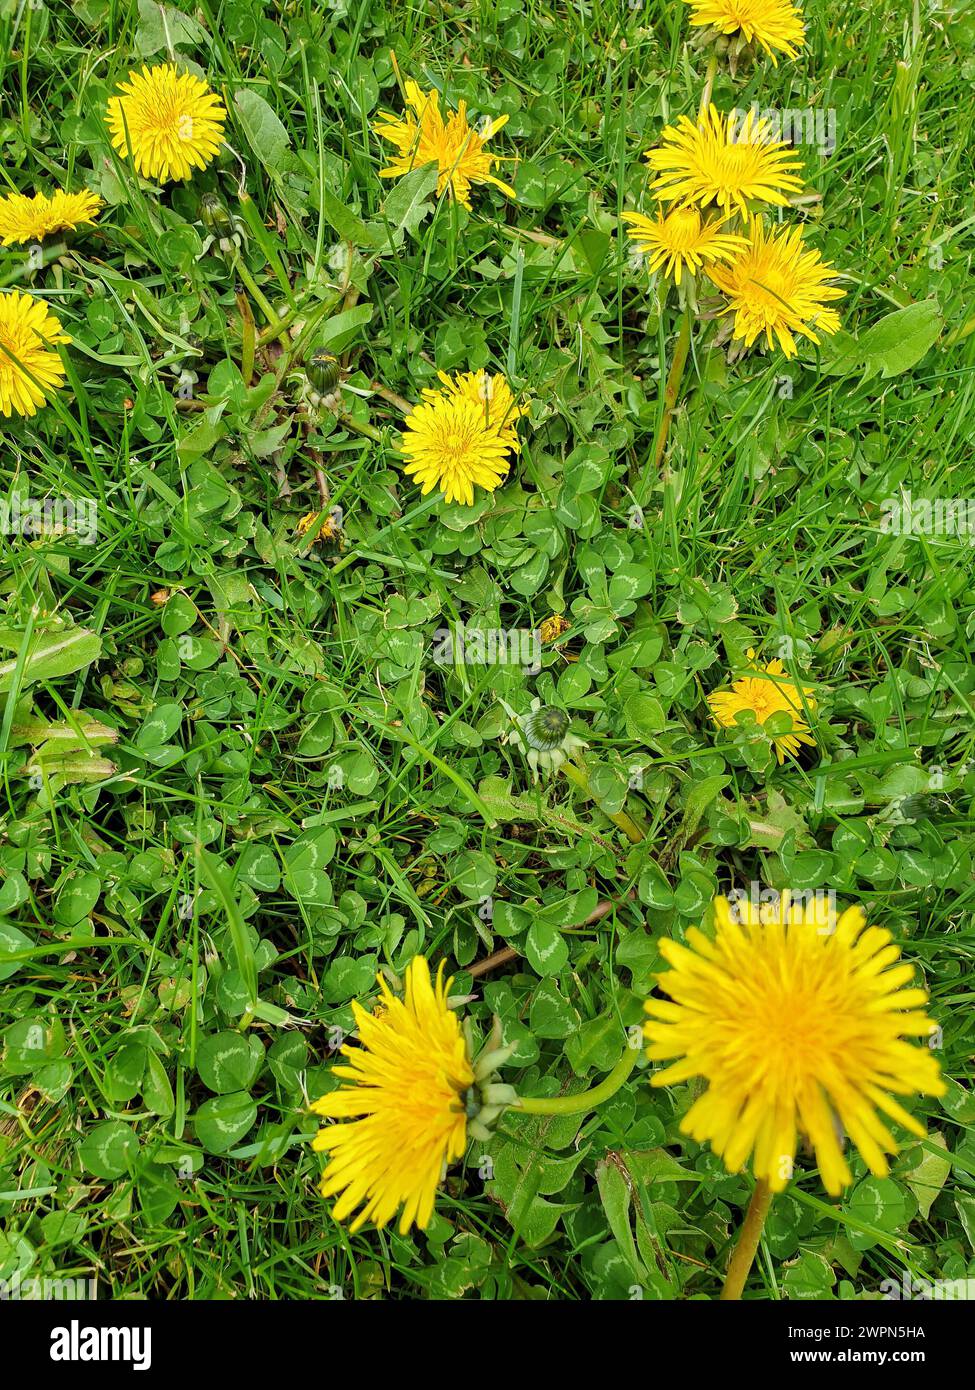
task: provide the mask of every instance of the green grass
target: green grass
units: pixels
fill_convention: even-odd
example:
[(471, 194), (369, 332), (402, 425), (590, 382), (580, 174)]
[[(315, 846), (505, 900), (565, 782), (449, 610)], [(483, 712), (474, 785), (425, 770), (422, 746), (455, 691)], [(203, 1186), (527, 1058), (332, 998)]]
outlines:
[[(975, 725), (975, 554), (968, 536), (893, 536), (882, 530), (885, 498), (974, 498), (972, 234), (974, 21), (961, 3), (805, 6), (809, 41), (798, 60), (718, 72), (717, 105), (835, 110), (838, 146), (830, 158), (804, 146), (807, 236), (842, 273), (844, 341), (730, 362), (709, 321), (697, 326), (662, 469), (652, 467), (679, 316), (630, 258), (617, 215), (648, 202), (643, 154), (669, 118), (696, 112), (707, 64), (677, 3), (274, 4), (210, 0), (166, 13), (169, 38), (227, 100), (229, 152), (191, 182), (153, 189), (111, 151), (102, 119), (107, 98), (132, 66), (167, 56), (159, 7), (122, 0), (39, 7), (0, 0), (0, 191), (90, 185), (108, 203), (96, 229), (45, 245), (41, 270), (16, 248), (0, 251), (0, 286), (43, 294), (71, 334), (69, 384), (32, 422), (0, 421), (0, 497), (95, 499), (98, 538), (0, 536), (0, 1028), (0, 1277), (95, 1277), (102, 1298), (714, 1298), (752, 1185), (678, 1132), (691, 1090), (651, 1090), (645, 1071), (590, 1117), (508, 1117), (450, 1173), (426, 1235), (347, 1234), (318, 1195), (307, 1102), (328, 1087), (329, 1046), (381, 966), (446, 957), (481, 1037), (497, 1012), (517, 1050), (504, 1078), (537, 1095), (595, 1083), (613, 1064), (661, 965), (656, 941), (702, 921), (714, 893), (750, 883), (832, 889), (892, 928), (930, 990), (949, 1096), (912, 1104), (929, 1128), (878, 1182), (854, 1154), (855, 1186), (829, 1200), (808, 1157), (773, 1209), (748, 1296), (877, 1298), (884, 1278), (975, 1275), (975, 1099), (971, 1091)], [(500, 370), (532, 408), (513, 478), (470, 510), (423, 498), (398, 467), (399, 409), (446, 370)], [(475, 189), (473, 215), (413, 182), (379, 180), (385, 154), (368, 124), (377, 108), (401, 109), (390, 50), (403, 73), (510, 123), (494, 141), (520, 198)], [(815, 688), (814, 748), (779, 768), (760, 730), (715, 731), (704, 702), (754, 646)], [(560, 775), (533, 788), (498, 698), (523, 711), (535, 694), (566, 709), (587, 748), (591, 800)], [(531, 628), (558, 611), (572, 626), (535, 676), (512, 665), (437, 667), (430, 648), (440, 627)], [(318, 345), (342, 354), (348, 423), (304, 408), (302, 361)], [(204, 243), (198, 205), (212, 190), (246, 223), (246, 286)], [(341, 506), (345, 545), (313, 548), (295, 534), (300, 516)], [(941, 331), (918, 357), (892, 312), (926, 303)], [(518, 957), (471, 980), (466, 969), (508, 944)], [(648, 832), (633, 846), (609, 817), (624, 807)], [(251, 313), (258, 337), (252, 385), (240, 375)], [(46, 650), (68, 632), (66, 659)]]

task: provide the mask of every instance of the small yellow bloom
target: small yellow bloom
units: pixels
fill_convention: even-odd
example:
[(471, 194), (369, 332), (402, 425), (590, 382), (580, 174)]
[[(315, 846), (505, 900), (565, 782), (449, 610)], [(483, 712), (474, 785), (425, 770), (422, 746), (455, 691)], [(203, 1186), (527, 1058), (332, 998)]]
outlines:
[(50, 313), (45, 303), (25, 293), (11, 291), (0, 293), (0, 415), (8, 417), (14, 414), (32, 417), (51, 391), (59, 386), (66, 371), (54, 345), (70, 341), (58, 319)]
[(646, 1002), (648, 1058), (672, 1063), (652, 1076), (654, 1086), (674, 1085), (702, 1076), (708, 1084), (681, 1122), (681, 1130), (700, 1143), (709, 1142), (731, 1172), (739, 1172), (751, 1154), (754, 1174), (779, 1192), (789, 1183), (799, 1135), (811, 1142), (826, 1191), (835, 1196), (852, 1181), (842, 1141), (848, 1135), (872, 1173), (884, 1177), (897, 1144), (878, 1111), (921, 1138), (925, 1129), (894, 1099), (894, 1095), (942, 1095), (946, 1091), (933, 1053), (903, 1039), (930, 1036), (936, 1028), (923, 1012), (927, 993), (910, 985), (915, 968), (902, 962), (890, 930), (868, 924), (863, 908), (852, 907), (839, 914), (821, 898), (800, 904), (784, 892), (776, 905), (760, 910), (747, 900), (733, 906), (724, 898), (716, 899), (714, 939), (695, 927), (688, 930), (686, 946), (665, 938), (659, 946), (670, 969), (658, 976), (659, 988), (670, 997)]
[[(792, 717), (791, 733), (774, 736), (773, 740), (779, 764), (783, 763), (785, 753), (797, 757), (801, 744), (815, 746), (815, 740), (809, 736), (809, 727), (803, 719), (803, 701), (796, 686), (783, 677), (784, 669), (782, 661), (774, 660), (765, 665), (764, 669), (734, 681), (730, 689), (714, 692), (707, 697), (715, 721), (720, 727), (733, 728), (740, 713), (751, 711), (761, 726), (774, 714), (787, 711)], [(811, 711), (817, 707), (810, 687), (803, 686), (802, 690), (806, 707)], [(749, 648), (748, 657), (752, 661), (756, 653)]]
[(716, 266), (707, 271), (712, 281), (728, 298), (735, 313), (734, 336), (749, 346), (763, 333), (770, 349), (777, 343), (789, 359), (798, 353), (794, 334), (800, 334), (818, 345), (818, 332), (830, 336), (840, 330), (840, 318), (834, 309), (826, 307), (828, 301), (844, 297), (845, 291), (828, 283), (837, 271), (822, 259), (818, 251), (804, 248), (801, 226), (766, 232), (759, 217), (751, 221), (749, 246), (726, 266)]
[(471, 210), (470, 189), (473, 184), (492, 184), (513, 199), (516, 195), (514, 189), (494, 176), (491, 171), (501, 158), (484, 151), (484, 144), (507, 123), (507, 115), (485, 123), (479, 131), (468, 124), (466, 102), (461, 101), (456, 112), (450, 111), (445, 121), (439, 106), (439, 94), (434, 88), (425, 94), (415, 81), (406, 81), (405, 88), (407, 113), (403, 118), (381, 111), (372, 127), (376, 133), (396, 146), (399, 157), (380, 172), (380, 177), (398, 177), (426, 164), (437, 163), (439, 171), (437, 191), (441, 196), (446, 188), (466, 209)]
[(747, 43), (757, 42), (771, 57), (773, 65), (777, 65), (775, 49), (794, 59), (804, 40), (804, 27), (800, 12), (790, 0), (684, 0), (692, 9), (691, 26), (711, 28), (724, 35), (741, 34)]
[(320, 1185), (325, 1198), (341, 1193), (332, 1214), (343, 1221), (359, 1208), (350, 1228), (354, 1231), (370, 1220), (381, 1229), (400, 1211), (399, 1232), (405, 1235), (413, 1223), (424, 1230), (432, 1218), (435, 1195), (446, 1166), (463, 1155), (467, 1128), (465, 1097), (476, 1079), (460, 1024), (446, 1003), (452, 980), (444, 980), (442, 965), (433, 983), (426, 960), (418, 955), (406, 970), (404, 999), (397, 998), (380, 975), (381, 1005), (374, 1014), (352, 1003), (360, 1045), (341, 1048), (350, 1063), (333, 1069), (349, 1083), (317, 1100), (311, 1107), (319, 1116), (344, 1122), (322, 1128), (312, 1146), (331, 1155)]
[(748, 245), (744, 237), (721, 231), (722, 222), (715, 220), (703, 221), (696, 207), (678, 207), (666, 214), (652, 219), (638, 213), (622, 213), (622, 220), (629, 226), (628, 235), (648, 257), (648, 268), (651, 274), (663, 267), (664, 273), (680, 285), (684, 269), (692, 276), (702, 267), (717, 261), (727, 261)]
[(493, 492), (509, 473), (509, 456), (520, 450), (515, 423), (528, 409), (517, 405), (505, 378), (481, 371), (450, 376), (439, 372), (442, 388), (423, 390), (423, 402), (408, 415), (401, 448), (407, 461), (403, 470), (417, 481), (424, 496), (435, 487), (442, 488), (446, 501), (473, 505), (475, 485)]
[(656, 198), (665, 201), (684, 201), (704, 207), (715, 202), (726, 219), (736, 210), (744, 216), (751, 201), (783, 206), (789, 197), (801, 191), (802, 183), (795, 173), (802, 163), (784, 142), (773, 139), (770, 124), (751, 107), (742, 120), (733, 113), (723, 118), (713, 105), (696, 123), (681, 115), (676, 126), (667, 126), (661, 136), (661, 147), (646, 152), (646, 160), (659, 175), (650, 187)]
[(80, 225), (92, 225), (102, 205), (101, 198), (87, 190), (69, 194), (60, 188), (50, 195), (40, 193), (30, 196), (23, 194), (13, 194), (0, 197), (0, 245), (9, 246), (30, 242), (39, 242), (53, 233), (77, 229)]
[(189, 179), (194, 169), (204, 169), (218, 152), (223, 140), (223, 127), (227, 113), (221, 101), (200, 78), (169, 63), (130, 72), (127, 82), (120, 84), (121, 95), (109, 99), (107, 117), (113, 146), (124, 159), (131, 154), (136, 169), (141, 176), (163, 182)]

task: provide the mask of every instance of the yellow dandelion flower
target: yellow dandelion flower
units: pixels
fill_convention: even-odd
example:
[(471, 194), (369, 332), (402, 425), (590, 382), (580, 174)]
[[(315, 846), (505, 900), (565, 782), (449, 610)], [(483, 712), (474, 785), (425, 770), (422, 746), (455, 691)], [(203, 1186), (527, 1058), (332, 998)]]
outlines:
[(451, 980), (444, 980), (442, 965), (434, 984), (424, 958), (416, 956), (406, 971), (404, 999), (397, 998), (380, 975), (381, 1007), (373, 1014), (352, 1003), (360, 1045), (341, 1048), (350, 1063), (333, 1069), (350, 1082), (313, 1103), (312, 1110), (326, 1118), (344, 1122), (321, 1129), (312, 1146), (331, 1155), (322, 1177), (321, 1192), (327, 1198), (341, 1193), (332, 1213), (342, 1221), (359, 1208), (350, 1228), (355, 1231), (368, 1220), (383, 1228), (401, 1208), (399, 1231), (405, 1235), (413, 1223), (425, 1230), (432, 1216), (435, 1196), (446, 1165), (462, 1156), (466, 1143), (466, 1094), (474, 1083), (474, 1073), (458, 1019), (446, 1004)]
[(485, 143), (507, 123), (507, 115), (485, 123), (479, 131), (468, 124), (466, 102), (461, 101), (456, 112), (448, 111), (447, 118), (440, 112), (439, 93), (434, 89), (425, 94), (415, 81), (406, 81), (405, 88), (407, 115), (400, 117), (388, 112), (379, 112), (373, 127), (375, 133), (392, 143), (398, 149), (398, 158), (380, 172), (380, 178), (398, 177), (426, 164), (437, 163), (439, 171), (437, 190), (440, 196), (446, 188), (466, 209), (471, 210), (470, 191), (473, 184), (491, 184), (513, 199), (516, 195), (514, 189), (494, 176), (491, 171), (501, 158), (484, 150)]
[(724, 118), (713, 105), (695, 124), (686, 116), (680, 116), (677, 126), (667, 126), (661, 136), (661, 147), (647, 151), (645, 157), (658, 176), (650, 187), (656, 198), (665, 201), (684, 201), (705, 207), (713, 201), (727, 218), (734, 211), (747, 215), (749, 202), (785, 205), (789, 196), (801, 192), (802, 184), (795, 172), (802, 163), (785, 143), (774, 139), (769, 122), (750, 108), (742, 120), (734, 112)]
[(678, 207), (666, 214), (652, 219), (638, 213), (622, 213), (622, 219), (628, 226), (628, 235), (648, 257), (648, 269), (652, 275), (663, 266), (664, 274), (680, 285), (684, 269), (692, 276), (703, 266), (719, 261), (727, 261), (748, 245), (744, 237), (721, 231), (722, 223), (716, 220), (703, 221), (696, 207)]
[(748, 248), (725, 266), (717, 266), (707, 272), (715, 285), (727, 296), (735, 313), (734, 336), (749, 346), (763, 333), (770, 349), (777, 341), (787, 358), (797, 356), (796, 333), (818, 345), (818, 332), (829, 336), (840, 330), (840, 318), (834, 309), (826, 307), (828, 301), (844, 297), (845, 291), (828, 283), (837, 271), (822, 259), (818, 251), (804, 248), (801, 226), (766, 232), (759, 217), (752, 220)]
[(505, 378), (480, 371), (451, 376), (439, 372), (442, 388), (423, 390), (423, 402), (408, 415), (401, 448), (407, 461), (403, 470), (417, 481), (424, 495), (440, 486), (447, 501), (473, 505), (475, 485), (493, 492), (509, 473), (509, 456), (520, 450), (515, 423), (528, 409), (517, 405)]
[(684, 0), (692, 9), (691, 26), (711, 28), (724, 35), (741, 34), (747, 43), (757, 42), (771, 57), (773, 65), (777, 65), (775, 50), (783, 52), (790, 58), (795, 58), (804, 41), (804, 26), (800, 12), (790, 0)]
[(82, 225), (92, 225), (102, 205), (101, 198), (87, 190), (70, 194), (59, 188), (50, 195), (39, 193), (34, 195), (12, 194), (0, 197), (0, 245), (9, 246), (30, 242), (39, 242), (53, 233), (78, 229)]
[(841, 1138), (847, 1134), (874, 1175), (884, 1176), (898, 1145), (877, 1111), (921, 1137), (924, 1129), (892, 1096), (916, 1093), (938, 1096), (946, 1090), (933, 1054), (903, 1039), (930, 1036), (935, 1027), (922, 1011), (928, 995), (910, 984), (915, 968), (903, 962), (889, 930), (868, 924), (863, 908), (852, 907), (839, 914), (820, 897), (801, 904), (784, 892), (776, 905), (759, 912), (752, 903), (716, 899), (714, 939), (695, 927), (688, 931), (686, 946), (665, 938), (659, 946), (670, 969), (657, 978), (667, 998), (647, 1001), (645, 1030), (650, 1060), (672, 1062), (652, 1076), (652, 1085), (665, 1086), (702, 1076), (708, 1085), (681, 1122), (682, 1131), (701, 1143), (708, 1142), (731, 1172), (739, 1172), (751, 1154), (754, 1174), (780, 1192), (790, 1180), (799, 1135), (812, 1145), (826, 1191), (835, 1196), (852, 1180)]
[(133, 71), (119, 89), (121, 94), (108, 100), (107, 118), (113, 146), (124, 159), (131, 154), (136, 169), (141, 176), (163, 182), (189, 179), (194, 169), (204, 169), (218, 152), (223, 140), (223, 127), (227, 113), (221, 101), (201, 79), (169, 63), (151, 67), (144, 65), (141, 72)]
[[(815, 741), (809, 734), (809, 727), (803, 717), (803, 701), (796, 686), (784, 676), (784, 667), (781, 661), (773, 660), (751, 674), (734, 681), (729, 690), (715, 691), (706, 698), (718, 727), (733, 728), (739, 714), (748, 711), (754, 714), (757, 722), (762, 725), (774, 714), (788, 712), (792, 718), (792, 732), (772, 737), (779, 764), (783, 763), (785, 754), (797, 756), (803, 743), (815, 747)], [(806, 709), (815, 710), (816, 702), (812, 697), (812, 688), (802, 686)], [(749, 649), (747, 655), (751, 662), (755, 656), (754, 649)]]
[(7, 417), (16, 414), (30, 418), (45, 401), (49, 392), (57, 388), (65, 375), (65, 369), (54, 345), (71, 341), (58, 319), (50, 313), (45, 303), (25, 293), (11, 291), (0, 293), (0, 415)]

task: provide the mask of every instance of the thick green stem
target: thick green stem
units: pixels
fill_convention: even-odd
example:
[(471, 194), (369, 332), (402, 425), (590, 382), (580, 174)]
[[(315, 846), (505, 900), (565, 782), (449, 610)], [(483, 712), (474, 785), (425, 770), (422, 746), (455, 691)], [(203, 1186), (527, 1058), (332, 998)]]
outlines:
[(527, 1113), (551, 1115), (569, 1115), (583, 1113), (593, 1109), (616, 1093), (628, 1078), (642, 1049), (628, 1047), (614, 1068), (600, 1084), (584, 1092), (556, 1097), (520, 1097), (512, 1108)]
[(666, 446), (673, 414), (677, 405), (681, 383), (690, 345), (691, 321), (691, 310), (689, 306), (685, 311), (666, 384), (664, 396), (664, 412), (655, 448), (654, 461), (655, 473), (659, 470)]
[(380, 430), (367, 422), (360, 422), (353, 417), (340, 411), (337, 414), (337, 418), (343, 426), (352, 431), (379, 443), (383, 443), (383, 436)]
[(718, 56), (716, 52), (712, 51), (708, 64), (699, 111), (699, 118), (703, 119), (707, 112), (710, 103), (714, 80), (717, 72)]
[[(242, 258), (238, 253), (232, 264), (232, 269), (245, 286), (251, 297), (258, 305), (270, 325), (280, 325), (281, 320), (264, 295)], [(276, 335), (285, 349), (289, 349), (291, 345), (285, 331), (279, 328)]]
[(738, 1241), (729, 1264), (723, 1288), (720, 1297), (722, 1301), (736, 1301), (740, 1299), (757, 1250), (766, 1218), (772, 1202), (772, 1194), (767, 1183), (762, 1179), (758, 1179), (748, 1208)]

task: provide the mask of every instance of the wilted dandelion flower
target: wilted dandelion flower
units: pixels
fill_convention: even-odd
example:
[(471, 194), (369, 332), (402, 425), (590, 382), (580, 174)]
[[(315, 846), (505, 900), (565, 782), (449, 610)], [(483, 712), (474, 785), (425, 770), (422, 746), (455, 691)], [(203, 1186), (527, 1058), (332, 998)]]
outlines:
[(204, 169), (218, 152), (222, 142), (226, 110), (221, 101), (200, 78), (170, 63), (130, 72), (127, 82), (120, 84), (120, 95), (109, 99), (107, 117), (113, 146), (124, 159), (131, 154), (136, 169), (140, 175), (163, 182), (189, 179), (194, 169)]
[(54, 345), (71, 341), (60, 323), (43, 302), (25, 293), (11, 291), (0, 293), (0, 414), (6, 417), (16, 414), (27, 417), (33, 416), (51, 391), (61, 384), (66, 371)]
[(466, 101), (461, 101), (456, 112), (449, 111), (445, 119), (440, 109), (438, 92), (434, 89), (425, 94), (415, 81), (406, 81), (405, 88), (407, 115), (400, 117), (383, 110), (372, 126), (376, 133), (396, 146), (399, 156), (387, 167), (379, 171), (381, 178), (398, 177), (427, 164), (436, 163), (439, 170), (437, 190), (439, 196), (447, 189), (466, 209), (471, 210), (470, 191), (472, 184), (491, 184), (513, 199), (516, 195), (514, 189), (493, 175), (491, 171), (501, 158), (484, 150), (485, 143), (507, 123), (507, 115), (485, 122), (479, 130), (468, 124)]
[(713, 105), (696, 123), (681, 115), (676, 126), (667, 126), (661, 135), (661, 147), (646, 151), (645, 158), (658, 175), (650, 187), (656, 198), (665, 201), (684, 201), (704, 207), (715, 202), (727, 218), (734, 210), (746, 216), (750, 201), (785, 205), (789, 196), (801, 192), (802, 184), (795, 172), (802, 163), (785, 143), (774, 139), (769, 122), (750, 109), (741, 120), (733, 113), (724, 118)]
[(716, 266), (707, 271), (714, 284), (726, 295), (735, 314), (734, 336), (749, 346), (763, 333), (770, 349), (778, 343), (787, 358), (797, 356), (796, 333), (818, 344), (817, 332), (829, 336), (840, 330), (840, 316), (826, 303), (844, 297), (845, 291), (828, 283), (837, 271), (822, 259), (818, 251), (804, 248), (801, 226), (765, 231), (760, 217), (751, 221), (749, 245), (726, 266)]
[(664, 215), (659, 214), (652, 219), (635, 212), (622, 213), (622, 219), (628, 226), (628, 235), (648, 257), (648, 271), (652, 274), (661, 269), (679, 286), (685, 269), (692, 276), (704, 266), (719, 261), (727, 261), (748, 245), (744, 237), (721, 231), (722, 223), (718, 220), (703, 221), (696, 207), (678, 207)]
[(728, 36), (739, 33), (747, 43), (757, 42), (771, 57), (773, 64), (777, 64), (775, 49), (792, 58), (796, 58), (798, 49), (804, 41), (804, 27), (800, 12), (790, 0), (684, 0), (692, 9), (691, 26), (711, 28), (718, 33)]
[[(332, 506), (327, 511), (318, 526), (314, 538), (315, 542), (321, 543), (335, 541), (341, 538), (343, 527), (343, 512), (340, 506)], [(300, 518), (296, 524), (296, 532), (299, 537), (305, 537), (315, 524), (319, 512), (310, 512)]]
[(0, 241), (4, 246), (41, 241), (52, 233), (74, 230), (80, 225), (92, 225), (102, 205), (101, 198), (87, 190), (71, 194), (57, 188), (52, 195), (40, 193), (31, 196), (24, 194), (12, 194), (0, 197)]
[(780, 1192), (790, 1180), (799, 1136), (813, 1146), (825, 1190), (836, 1196), (852, 1180), (841, 1137), (848, 1134), (872, 1173), (884, 1177), (898, 1144), (880, 1117), (881, 1113), (920, 1137), (925, 1129), (894, 1099), (894, 1095), (942, 1095), (945, 1090), (934, 1055), (904, 1039), (931, 1036), (936, 1028), (921, 1010), (928, 1000), (924, 990), (909, 986), (915, 968), (901, 962), (890, 930), (868, 924), (863, 908), (853, 906), (839, 915), (820, 900), (800, 905), (784, 893), (776, 906), (759, 911), (747, 900), (733, 908), (724, 897), (715, 901), (715, 937), (691, 927), (686, 946), (665, 938), (659, 947), (670, 969), (657, 978), (667, 998), (646, 1002), (648, 1058), (672, 1063), (652, 1076), (652, 1084), (665, 1087), (702, 1076), (708, 1085), (682, 1120), (681, 1129), (698, 1142), (709, 1142), (731, 1172), (739, 1172), (751, 1154), (755, 1176)]
[[(803, 701), (796, 686), (784, 676), (784, 667), (782, 661), (774, 660), (733, 682), (730, 689), (713, 692), (707, 699), (716, 723), (723, 728), (735, 728), (738, 715), (746, 711), (753, 713), (758, 724), (763, 725), (773, 715), (786, 712), (792, 717), (792, 732), (771, 736), (779, 763), (783, 763), (785, 754), (797, 756), (803, 743), (815, 747), (815, 741), (809, 734), (809, 727), (803, 717)], [(802, 686), (806, 706), (811, 712), (816, 707), (811, 688)], [(752, 662), (756, 652), (749, 648), (748, 657)]]
[(401, 448), (407, 461), (403, 470), (417, 481), (424, 496), (435, 487), (441, 487), (446, 501), (473, 505), (475, 485), (493, 492), (509, 473), (510, 456), (520, 450), (515, 423), (528, 409), (517, 405), (505, 378), (482, 371), (451, 376), (439, 372), (442, 388), (422, 390), (423, 400), (407, 417)]
[(587, 744), (571, 732), (569, 715), (558, 707), (544, 705), (537, 696), (532, 702), (527, 714), (518, 715), (505, 702), (501, 702), (515, 726), (508, 736), (510, 742), (524, 751), (533, 775), (533, 781), (538, 782), (539, 773), (555, 773), (576, 752), (586, 748)]
[(547, 617), (541, 621), (538, 629), (541, 642), (546, 645), (555, 642), (570, 628), (570, 624), (563, 614), (555, 614)]

